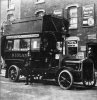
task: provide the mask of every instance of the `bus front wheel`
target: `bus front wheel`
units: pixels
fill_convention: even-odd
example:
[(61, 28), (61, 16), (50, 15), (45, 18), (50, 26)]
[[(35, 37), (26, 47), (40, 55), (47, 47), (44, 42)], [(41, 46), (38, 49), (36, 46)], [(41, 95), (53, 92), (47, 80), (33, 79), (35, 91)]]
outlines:
[(71, 88), (71, 87), (73, 83), (73, 77), (70, 71), (66, 70), (63, 70), (59, 73), (58, 78), (58, 83), (61, 88), (66, 90)]

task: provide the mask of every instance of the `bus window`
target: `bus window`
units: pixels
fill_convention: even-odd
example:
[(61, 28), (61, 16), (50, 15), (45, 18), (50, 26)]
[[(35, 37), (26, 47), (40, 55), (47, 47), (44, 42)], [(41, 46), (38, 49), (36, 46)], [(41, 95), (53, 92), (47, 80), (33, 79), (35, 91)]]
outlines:
[(7, 42), (6, 49), (8, 50), (12, 50), (13, 48), (13, 40), (8, 40)]
[(19, 50), (19, 45), (20, 41), (21, 40), (18, 39), (14, 40), (14, 43), (13, 50)]
[(22, 50), (26, 50), (30, 49), (30, 39), (20, 39), (20, 49)]
[(31, 39), (31, 50), (40, 50), (40, 38), (35, 38), (37, 39)]

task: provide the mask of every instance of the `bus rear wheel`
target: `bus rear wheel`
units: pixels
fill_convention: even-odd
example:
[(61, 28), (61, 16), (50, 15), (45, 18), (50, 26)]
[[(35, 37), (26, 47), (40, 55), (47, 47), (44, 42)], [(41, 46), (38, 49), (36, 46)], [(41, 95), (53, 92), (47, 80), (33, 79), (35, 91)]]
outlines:
[(10, 80), (14, 82), (17, 82), (19, 79), (20, 73), (20, 69), (15, 65), (11, 65), (8, 71), (8, 75)]

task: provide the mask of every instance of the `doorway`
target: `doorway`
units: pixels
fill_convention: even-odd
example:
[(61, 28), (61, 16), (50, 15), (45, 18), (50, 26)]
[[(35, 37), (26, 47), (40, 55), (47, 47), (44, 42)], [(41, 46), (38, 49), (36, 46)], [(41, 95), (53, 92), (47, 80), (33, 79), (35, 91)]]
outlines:
[(91, 59), (93, 60), (95, 67), (96, 71), (97, 69), (97, 43), (92, 43), (94, 42), (90, 43), (87, 43), (87, 50), (86, 54), (88, 54), (86, 56)]

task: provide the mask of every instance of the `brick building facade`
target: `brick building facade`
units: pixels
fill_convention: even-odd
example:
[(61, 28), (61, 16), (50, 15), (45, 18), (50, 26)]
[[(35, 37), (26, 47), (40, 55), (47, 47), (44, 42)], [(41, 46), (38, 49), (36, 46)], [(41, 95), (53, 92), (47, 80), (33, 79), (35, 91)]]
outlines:
[(1, 0), (0, 3), (0, 8), (1, 6), (0, 13), (0, 32), (2, 32), (1, 27), (5, 25), (7, 21), (12, 21), (16, 19), (20, 19), (20, 5), (21, 7), (20, 3), (21, 5), (21, 0)]
[[(0, 41), (1, 39), (1, 33), (2, 35), (4, 33), (4, 29), (1, 28), (5, 26), (3, 25), (5, 25), (7, 21), (12, 21), (16, 19), (19, 19), (20, 17), (20, 8), (21, 0), (0, 0)], [(0, 42), (0, 48), (1, 46), (1, 40)], [(0, 49), (0, 53), (1, 55), (1, 51)]]
[(0, 33), (1, 31), (1, 27), (4, 22), (7, 21), (7, 12), (8, 4), (8, 0), (1, 0), (0, 3)]
[[(2, 32), (1, 28), (5, 21), (7, 21), (7, 11), (6, 11), (8, 3), (8, 0), (0, 0), (0, 48), (1, 46), (1, 36)], [(0, 51), (0, 57), (1, 55), (1, 49)], [(0, 60), (1, 60), (1, 59), (0, 58)]]
[(9, 4), (7, 12), (7, 19), (14, 20), (18, 18), (25, 18), (33, 16), (43, 16), (45, 14), (49, 14), (49, 13), (64, 17), (68, 19), (70, 24), (69, 29), (69, 33), (71, 37), (70, 37), (66, 39), (67, 43), (67, 50), (69, 54), (71, 52), (68, 47), (75, 47), (74, 51), (72, 51), (76, 53), (73, 53), (81, 56), (79, 57), (85, 57), (86, 47), (86, 43), (89, 42), (94, 41), (92, 42), (97, 42), (97, 0), (78, 0), (8, 0)]
[(46, 13), (47, 14), (51, 13), (60, 16), (67, 18), (69, 21), (70, 22), (69, 33), (71, 37), (67, 38), (67, 50), (70, 54), (69, 47), (75, 46), (73, 47), (77, 48), (73, 51), (81, 57), (85, 57), (86, 47), (86, 43), (89, 42), (97, 42), (97, 0), (79, 0), (28, 0), (22, 0), (21, 3), (22, 4), (21, 9), (21, 18), (24, 18), (34, 16), (41, 16)]

